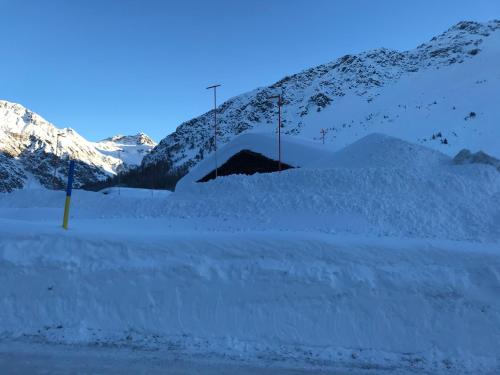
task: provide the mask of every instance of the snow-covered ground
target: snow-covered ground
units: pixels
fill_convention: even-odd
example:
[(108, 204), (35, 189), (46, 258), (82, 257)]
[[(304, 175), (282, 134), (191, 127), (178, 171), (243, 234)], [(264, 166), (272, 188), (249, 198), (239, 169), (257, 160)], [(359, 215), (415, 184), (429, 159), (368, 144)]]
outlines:
[(138, 188), (116, 187), (111, 187), (109, 188), (105, 188), (99, 192), (105, 195), (115, 195), (134, 198), (161, 197), (166, 197), (172, 193), (168, 190), (158, 190)]
[(155, 353), (194, 363), (200, 358), (210, 365), (257, 367), (285, 368), (359, 374), (400, 373), (408, 372), (496, 374), (500, 369), (500, 175), (494, 167), (483, 165), (454, 165), (448, 156), (389, 137), (373, 135), (302, 168), (274, 174), (224, 177), (204, 184), (185, 183), (173, 194), (161, 194), (108, 194), (74, 191), (69, 231), (60, 229), (64, 192), (31, 189), (0, 195), (0, 337), (5, 345), (67, 345), (90, 348), (105, 347), (136, 351), (139, 359)]

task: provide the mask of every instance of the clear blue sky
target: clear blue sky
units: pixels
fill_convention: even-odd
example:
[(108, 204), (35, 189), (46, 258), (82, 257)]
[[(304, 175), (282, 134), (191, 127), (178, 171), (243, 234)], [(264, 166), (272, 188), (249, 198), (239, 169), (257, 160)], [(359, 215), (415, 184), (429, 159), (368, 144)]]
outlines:
[(500, 17), (500, 0), (494, 0), (176, 0), (0, 0), (0, 98), (20, 103), (37, 112), (60, 127), (73, 127), (88, 139), (96, 140), (119, 133), (129, 134), (144, 131), (158, 140), (171, 132), (182, 122), (210, 110), (212, 97), (205, 87), (213, 82), (222, 83), (219, 96), (221, 101), (254, 88), (270, 84), (286, 75), (332, 60), (342, 55), (380, 47), (399, 49), (413, 48), (461, 20), (484, 21)]

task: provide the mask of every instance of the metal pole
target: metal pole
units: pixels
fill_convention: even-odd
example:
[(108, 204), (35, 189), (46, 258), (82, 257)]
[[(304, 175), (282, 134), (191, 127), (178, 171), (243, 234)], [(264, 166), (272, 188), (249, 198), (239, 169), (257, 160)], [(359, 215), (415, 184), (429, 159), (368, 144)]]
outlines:
[(268, 98), (271, 99), (278, 99), (278, 170), (280, 173), (282, 168), (281, 165), (281, 115), (282, 97), (283, 96), (279, 95), (277, 96), (273, 96)]
[(221, 86), (220, 84), (217, 84), (207, 87), (207, 89), (213, 89), (214, 95), (214, 138), (215, 158), (215, 179), (217, 179), (218, 175), (218, 171), (217, 150), (217, 102), (216, 89)]
[(278, 129), (278, 135), (279, 153), (279, 172), (281, 172), (281, 109), (282, 101), (281, 96), (279, 96), (278, 103), (279, 114)]
[(217, 87), (214, 87), (214, 137), (215, 157), (215, 166), (216, 164), (215, 173), (215, 179), (217, 179), (218, 175), (218, 170), (217, 151), (217, 106), (216, 91)]

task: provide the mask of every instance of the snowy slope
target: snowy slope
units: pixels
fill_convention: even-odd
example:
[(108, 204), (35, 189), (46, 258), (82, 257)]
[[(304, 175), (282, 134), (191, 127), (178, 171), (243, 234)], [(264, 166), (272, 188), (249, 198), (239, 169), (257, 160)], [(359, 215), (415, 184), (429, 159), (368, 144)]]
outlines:
[(321, 159), (313, 160), (304, 166), (310, 169), (346, 168), (355, 169), (363, 168), (400, 169), (413, 169), (431, 171), (439, 171), (441, 167), (451, 164), (451, 158), (443, 153), (422, 145), (412, 143), (387, 135), (374, 133), (368, 135), (336, 152), (331, 152)]
[[(327, 141), (332, 149), (337, 150), (368, 134), (375, 132), (393, 135), (405, 140), (428, 146), (451, 156), (463, 148), (484, 151), (499, 157), (500, 119), (497, 104), (500, 100), (500, 64), (500, 20), (486, 23), (461, 22), (440, 35), (412, 50), (401, 52), (382, 48), (356, 55), (347, 55), (327, 64), (321, 65), (285, 78), (274, 84), (230, 99), (218, 108), (219, 129), (218, 144), (222, 146), (243, 132), (275, 132), (277, 120), (277, 105), (269, 100), (269, 96), (281, 93), (284, 99), (283, 116), (283, 132), (318, 141), (322, 127), (327, 130)], [(213, 114), (209, 112), (180, 125), (174, 133), (166, 137), (143, 162), (147, 164), (166, 159), (178, 166), (186, 165), (191, 167), (213, 151)]]
[[(140, 158), (154, 145), (148, 137), (142, 134), (132, 137), (125, 137), (96, 144), (88, 141), (79, 135), (75, 130), (68, 128), (59, 129), (37, 114), (20, 105), (1, 100), (0, 106), (0, 173), (5, 176), (0, 184), (0, 191), (9, 191), (27, 186), (30, 176), (34, 176), (37, 181), (45, 187), (56, 188), (62, 188), (66, 178), (68, 158), (77, 160), (76, 175), (76, 186), (103, 179), (110, 175), (115, 174), (118, 168), (123, 168), (123, 162), (114, 155), (114, 151), (119, 147), (126, 149), (124, 153), (125, 161), (131, 165), (140, 163)], [(132, 145), (133, 138), (137, 144)]]
[(141, 133), (131, 136), (117, 135), (95, 143), (95, 147), (104, 154), (111, 156), (120, 160), (123, 162), (122, 169), (127, 169), (128, 167), (140, 165), (144, 156), (148, 154), (156, 145), (156, 144), (150, 137), (143, 133)]

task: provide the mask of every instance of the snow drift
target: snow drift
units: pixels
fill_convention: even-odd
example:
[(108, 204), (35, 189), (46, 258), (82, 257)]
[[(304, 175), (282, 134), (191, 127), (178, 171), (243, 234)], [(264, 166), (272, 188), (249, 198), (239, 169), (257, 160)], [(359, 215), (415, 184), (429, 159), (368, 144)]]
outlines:
[(373, 134), (335, 153), (322, 154), (303, 167), (278, 173), (223, 177), (206, 183), (183, 183), (175, 193), (156, 197), (124, 190), (124, 195), (74, 191), (70, 231), (59, 230), (64, 193), (51, 191), (0, 193), (0, 336), (4, 340), (33, 340), (71, 344), (116, 345), (252, 361), (260, 364), (269, 362), (337, 370), (355, 369), (393, 370), (397, 372), (420, 370), (443, 373), (497, 373), (500, 369), (500, 303), (497, 297), (500, 285), (500, 174), (494, 166), (478, 164), (455, 165), (448, 155), (386, 136)]
[(435, 242), (368, 240), (317, 235), (278, 234), (268, 233), (228, 234), (188, 233), (148, 238), (105, 236), (62, 235), (57, 232), (28, 235), (3, 222), (0, 252), (1, 335), (2, 339), (25, 338), (63, 343), (105, 345), (125, 345), (148, 349), (169, 348), (180, 353), (210, 353), (260, 362), (277, 360), (327, 368), (356, 367), (386, 369), (423, 369), (456, 373), (467, 370), (484, 371), (498, 369), (500, 322), (498, 295), (500, 259), (497, 249), (492, 246)]
[(494, 167), (486, 165), (454, 165), (451, 158), (436, 151), (391, 137), (378, 134), (373, 134), (339, 151), (323, 158), (310, 160), (307, 154), (298, 153), (293, 158), (299, 159), (301, 154), (304, 167), (267, 175), (239, 176), (229, 176), (205, 183), (191, 183), (197, 176), (198, 168), (181, 180), (175, 195), (162, 207), (158, 207), (158, 214), (162, 214), (192, 218), (205, 217), (215, 217), (226, 221), (225, 227), (243, 226), (230, 220), (237, 216), (249, 228), (261, 230), (271, 227), (277, 229), (295, 228), (316, 230), (320, 229), (332, 233), (368, 234), (382, 236), (446, 238), (457, 240), (487, 241), (500, 239), (500, 229), (497, 224), (500, 217), (500, 175)]

